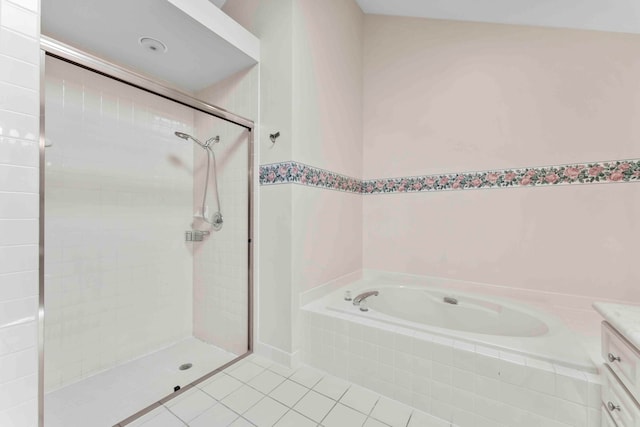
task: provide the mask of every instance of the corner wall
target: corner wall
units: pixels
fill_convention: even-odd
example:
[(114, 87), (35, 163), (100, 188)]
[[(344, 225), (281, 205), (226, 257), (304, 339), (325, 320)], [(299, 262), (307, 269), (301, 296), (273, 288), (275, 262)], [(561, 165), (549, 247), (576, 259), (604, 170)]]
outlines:
[[(247, 352), (248, 334), (248, 298), (247, 285), (249, 273), (247, 269), (248, 249), (248, 166), (254, 167), (254, 158), (249, 159), (250, 133), (242, 127), (196, 111), (195, 116), (196, 135), (203, 140), (216, 136), (220, 136), (220, 142), (213, 145), (216, 161), (210, 168), (207, 203), (211, 214), (217, 210), (215, 192), (218, 188), (224, 223), (222, 229), (216, 232), (207, 224), (200, 220), (194, 220), (194, 226), (200, 230), (210, 230), (210, 234), (201, 242), (194, 242), (194, 315), (193, 324), (194, 336), (237, 355)], [(257, 122), (258, 114), (258, 89), (259, 65), (239, 72), (197, 93), (197, 98)], [(204, 182), (206, 175), (207, 153), (197, 148), (194, 152), (194, 215), (201, 211)]]
[[(343, 174), (360, 178), (362, 171), (362, 31), (364, 15), (355, 1), (334, 0), (319, 2), (311, 0), (280, 0), (268, 2), (253, 0), (230, 0), (224, 7), (224, 11), (261, 38), (261, 134), (260, 158), (262, 164), (276, 164), (293, 160)], [(298, 186), (260, 186), (260, 217), (259, 340), (265, 351), (284, 363), (293, 360), (298, 349), (298, 323), (299, 294), (338, 277), (360, 271), (362, 262), (362, 238), (361, 231), (362, 201), (359, 194)], [(269, 134), (280, 130), (281, 136), (274, 145), (269, 139)]]
[[(303, 0), (294, 2), (293, 50), (294, 54), (293, 95), (293, 159), (309, 165), (353, 177), (362, 177), (362, 56), (364, 15), (355, 1), (333, 0), (329, 1)], [(300, 294), (332, 280), (362, 270), (362, 199), (359, 194), (301, 186), (293, 186), (293, 245), (292, 258), (294, 350), (299, 349), (301, 336), (298, 305)]]
[[(288, 160), (292, 155), (292, 112), (290, 101), (293, 97), (291, 84), (293, 69), (292, 42), (293, 32), (293, 11), (292, 0), (274, 0), (266, 2), (259, 0), (228, 0), (222, 10), (258, 37), (261, 44), (261, 53), (259, 85), (260, 99), (260, 132), (259, 145), (255, 147), (261, 163), (270, 163)], [(292, 351), (291, 322), (292, 311), (291, 268), (292, 237), (291, 233), (292, 203), (292, 190), (290, 186), (268, 189), (256, 186), (260, 201), (256, 221), (259, 225), (259, 235), (256, 250), (259, 254), (259, 266), (255, 282), (257, 286), (256, 351), (287, 362)], [(280, 132), (281, 136), (275, 146), (270, 142), (269, 133)]]

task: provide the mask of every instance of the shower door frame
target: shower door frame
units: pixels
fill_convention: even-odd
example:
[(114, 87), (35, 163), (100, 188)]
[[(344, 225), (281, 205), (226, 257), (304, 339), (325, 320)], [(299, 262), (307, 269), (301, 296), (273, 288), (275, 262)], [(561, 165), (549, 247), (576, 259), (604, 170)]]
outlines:
[(141, 74), (48, 37), (40, 36), (40, 124), (39, 147), (39, 294), (38, 317), (38, 427), (44, 427), (44, 339), (45, 293), (44, 285), (45, 235), (45, 122), (46, 116), (45, 105), (46, 75), (45, 65), (47, 56), (52, 57), (177, 103), (235, 124), (244, 128), (248, 131), (248, 215), (247, 219), (248, 229), (248, 281), (247, 285), (248, 295), (248, 332), (247, 352), (203, 376), (162, 399), (142, 409), (114, 426), (125, 426), (206, 380), (233, 364), (252, 354), (254, 349), (254, 240), (253, 236), (254, 228), (253, 219), (254, 199), (254, 166), (255, 122), (251, 120), (193, 97), (177, 88), (161, 83)]

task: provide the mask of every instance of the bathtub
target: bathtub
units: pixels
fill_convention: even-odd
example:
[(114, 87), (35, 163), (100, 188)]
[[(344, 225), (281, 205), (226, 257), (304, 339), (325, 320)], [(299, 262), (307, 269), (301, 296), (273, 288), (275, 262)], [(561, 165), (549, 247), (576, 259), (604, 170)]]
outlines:
[[(395, 324), (405, 324), (419, 330), (428, 327), (478, 334), (512, 337), (537, 337), (547, 335), (550, 331), (549, 326), (540, 316), (520, 307), (491, 300), (483, 299), (475, 295), (466, 295), (443, 290), (395, 285), (383, 285), (372, 289), (358, 289), (358, 293), (377, 290), (380, 295), (367, 298), (369, 317)], [(346, 302), (337, 301), (329, 307), (338, 311), (353, 312), (358, 315), (363, 315)]]
[[(506, 298), (488, 296), (433, 286), (421, 286), (392, 283), (385, 279), (367, 279), (358, 281), (326, 296), (310, 306), (353, 318), (372, 326), (424, 333), (431, 336), (442, 337), (533, 358), (571, 368), (597, 373), (597, 369), (582, 341), (557, 318), (549, 313)], [(344, 301), (345, 291), (350, 291), (353, 298), (366, 291), (378, 291), (380, 295), (367, 298), (368, 311), (363, 312), (350, 301)], [(446, 303), (444, 298), (453, 298), (457, 304)]]
[[(547, 312), (513, 300), (460, 290), (450, 285), (434, 286), (433, 279), (420, 284), (415, 280), (391, 280), (386, 276), (357, 280), (309, 300), (301, 308), (301, 361), (424, 411), (460, 427), (533, 425), (538, 426), (558, 425), (579, 427), (601, 425), (600, 398), (601, 381), (596, 364), (578, 336), (567, 328), (563, 322)], [(355, 297), (363, 292), (378, 291), (378, 295), (367, 298), (367, 312), (344, 299), (347, 290)]]

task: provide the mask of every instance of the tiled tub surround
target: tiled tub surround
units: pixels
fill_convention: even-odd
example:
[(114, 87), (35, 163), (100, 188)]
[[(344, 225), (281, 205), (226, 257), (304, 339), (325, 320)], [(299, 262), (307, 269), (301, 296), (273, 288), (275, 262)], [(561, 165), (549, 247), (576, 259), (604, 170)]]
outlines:
[(588, 163), (535, 167), (530, 167), (484, 171), (463, 172), (405, 177), (371, 179), (361, 180), (292, 161), (260, 166), (260, 184), (265, 185), (292, 183), (337, 190), (366, 194), (376, 194), (496, 188), (546, 186), (556, 185), (640, 182), (640, 159), (631, 159)]
[[(560, 362), (555, 362), (507, 350), (486, 337), (486, 342), (478, 341), (478, 335), (464, 339), (462, 334), (448, 333), (444, 330), (419, 331), (362, 316), (338, 312), (330, 308), (331, 302), (341, 298), (345, 289), (358, 289), (355, 284), (306, 305), (302, 310), (302, 327), (304, 331), (302, 360), (306, 363), (410, 405), (461, 426), (568, 426), (600, 426), (600, 380), (595, 364), (584, 364), (588, 352), (584, 350), (581, 369), (571, 368)], [(540, 352), (547, 344), (562, 345), (539, 339)], [(564, 343), (568, 346), (579, 346), (578, 341)], [(520, 338), (524, 341), (538, 338)]]

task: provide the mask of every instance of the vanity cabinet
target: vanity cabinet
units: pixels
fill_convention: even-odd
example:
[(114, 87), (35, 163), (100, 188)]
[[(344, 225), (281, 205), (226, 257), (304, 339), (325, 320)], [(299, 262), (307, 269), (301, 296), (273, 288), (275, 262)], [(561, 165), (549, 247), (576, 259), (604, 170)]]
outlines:
[(640, 351), (609, 323), (605, 321), (602, 325), (602, 355), (605, 361), (605, 366), (603, 374), (604, 380), (602, 392), (603, 413), (604, 411), (602, 425), (606, 427), (640, 427), (640, 405), (638, 401), (640, 397)]

